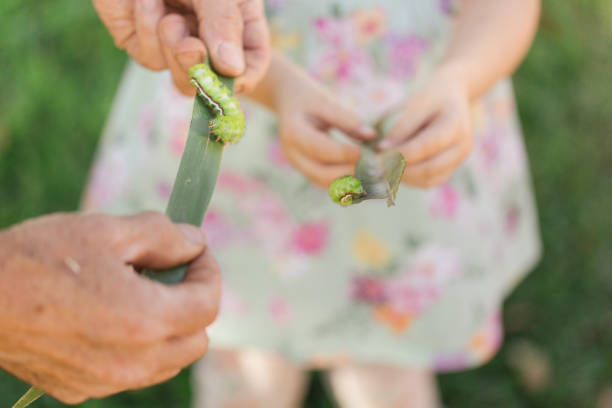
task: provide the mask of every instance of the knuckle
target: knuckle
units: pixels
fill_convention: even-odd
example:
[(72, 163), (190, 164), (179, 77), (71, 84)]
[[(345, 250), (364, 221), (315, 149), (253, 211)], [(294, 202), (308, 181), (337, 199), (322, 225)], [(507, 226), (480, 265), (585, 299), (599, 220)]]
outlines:
[(127, 319), (122, 323), (121, 334), (128, 343), (137, 344), (149, 344), (158, 341), (161, 337), (162, 339), (167, 332), (166, 326), (161, 320), (150, 318), (146, 318), (143, 316), (137, 316)]
[(160, 212), (156, 211), (145, 211), (140, 216), (142, 222), (146, 224), (154, 224), (160, 226), (167, 226), (171, 224), (167, 216), (166, 216)]
[(60, 392), (51, 393), (56, 399), (66, 404), (71, 405), (75, 405), (80, 404), (86, 401), (88, 397), (78, 394), (75, 394), (69, 391), (58, 391)]
[(177, 29), (177, 27), (181, 27), (184, 23), (184, 18), (177, 14), (168, 14), (160, 19), (158, 26), (158, 33), (160, 33), (163, 41), (164, 40), (173, 35)]

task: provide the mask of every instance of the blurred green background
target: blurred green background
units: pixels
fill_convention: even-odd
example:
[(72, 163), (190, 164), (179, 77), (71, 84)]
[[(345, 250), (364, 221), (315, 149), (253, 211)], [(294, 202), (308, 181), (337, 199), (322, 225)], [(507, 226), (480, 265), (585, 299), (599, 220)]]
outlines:
[[(472, 371), (441, 376), (440, 383), (447, 407), (612, 407), (612, 171), (612, 2), (608, 0), (545, 0), (541, 28), (533, 48), (514, 80), (534, 177), (545, 248), (545, 258), (506, 303), (504, 316), (507, 332), (505, 346), (490, 364)], [(96, 17), (89, 0), (1, 0), (0, 13), (0, 228), (47, 212), (76, 210), (102, 125), (110, 107), (126, 57), (115, 47)], [(173, 381), (155, 388), (82, 404), (88, 408), (159, 407), (187, 407), (190, 396), (188, 372)], [(0, 407), (7, 407), (26, 389), (26, 385), (0, 371)], [(312, 408), (335, 407), (325, 393), (319, 376), (315, 375), (306, 406)], [(62, 406), (47, 396), (36, 405), (41, 408)]]

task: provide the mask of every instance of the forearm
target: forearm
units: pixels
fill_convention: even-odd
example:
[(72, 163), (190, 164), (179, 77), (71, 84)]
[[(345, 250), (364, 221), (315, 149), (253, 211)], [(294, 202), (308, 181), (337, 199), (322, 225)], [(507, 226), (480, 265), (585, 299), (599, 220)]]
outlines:
[(452, 40), (440, 66), (457, 70), (465, 80), (471, 98), (475, 98), (481, 95), (500, 79), (513, 73), (527, 52), (535, 34), (540, 12), (540, 0), (462, 0), (461, 5), (461, 10), (455, 26)]
[[(287, 80), (299, 80), (302, 75), (307, 75), (301, 68), (278, 52), (273, 52), (272, 59), (269, 68), (264, 77), (254, 90), (246, 95), (249, 98), (268, 108), (274, 112), (278, 112), (278, 99), (280, 87)], [(288, 78), (293, 75), (293, 78)]]

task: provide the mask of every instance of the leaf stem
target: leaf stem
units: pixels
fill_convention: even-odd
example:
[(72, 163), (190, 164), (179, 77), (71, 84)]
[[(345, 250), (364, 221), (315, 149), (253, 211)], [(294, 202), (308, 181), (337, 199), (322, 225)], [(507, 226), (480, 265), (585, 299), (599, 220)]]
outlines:
[(28, 406), (35, 401), (41, 397), (44, 393), (41, 389), (34, 387), (30, 387), (28, 391), (11, 407), (14, 408), (24, 408)]

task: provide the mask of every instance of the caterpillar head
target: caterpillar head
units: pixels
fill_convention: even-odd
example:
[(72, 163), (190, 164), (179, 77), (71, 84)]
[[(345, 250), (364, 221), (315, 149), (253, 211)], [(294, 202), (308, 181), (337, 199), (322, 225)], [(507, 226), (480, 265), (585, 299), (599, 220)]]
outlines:
[(341, 177), (333, 181), (329, 188), (329, 194), (333, 201), (342, 205), (343, 206), (347, 206), (353, 203), (353, 200), (364, 196), (365, 192), (361, 182), (353, 176), (347, 175), (348, 176)]

